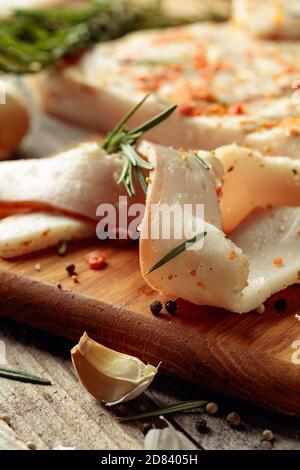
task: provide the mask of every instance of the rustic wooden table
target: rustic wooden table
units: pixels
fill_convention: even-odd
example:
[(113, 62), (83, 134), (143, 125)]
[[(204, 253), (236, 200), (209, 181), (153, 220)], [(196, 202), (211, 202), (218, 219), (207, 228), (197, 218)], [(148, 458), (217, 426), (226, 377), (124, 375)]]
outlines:
[[(6, 348), (7, 366), (25, 370), (35, 374), (47, 377), (52, 381), (53, 385), (49, 387), (20, 383), (0, 378), (0, 449), (20, 449), (24, 448), (53, 449), (60, 446), (81, 449), (143, 449), (143, 423), (120, 424), (115, 412), (96, 402), (86, 392), (78, 382), (70, 360), (70, 350), (72, 345), (61, 339), (0, 319), (0, 340), (5, 342)], [(128, 406), (128, 413), (138, 412), (142, 405), (150, 409), (156, 406), (164, 406), (183, 400), (204, 398), (215, 401), (219, 404), (219, 413), (215, 416), (207, 415), (201, 410), (174, 415), (170, 420), (202, 449), (300, 449), (300, 420), (272, 413), (216, 395), (212, 393), (166, 377), (158, 376), (144, 397)], [(44, 156), (76, 141), (85, 136), (85, 132), (68, 126), (34, 112), (31, 136), (26, 139), (20, 153), (24, 155), (39, 157)], [(226, 416), (231, 411), (236, 411), (242, 418), (241, 425), (236, 429), (230, 428), (226, 421)], [(201, 434), (197, 429), (197, 422), (204, 417), (207, 421), (209, 430), (206, 434)], [(263, 429), (271, 429), (275, 436), (273, 444), (262, 440)]]
[[(49, 387), (16, 382), (0, 378), (0, 416), (5, 419), (0, 419), (0, 449), (21, 449), (25, 448), (50, 449), (62, 447), (93, 450), (112, 449), (126, 450), (143, 448), (143, 423), (120, 424), (115, 412), (98, 403), (90, 397), (78, 382), (70, 360), (70, 349), (72, 345), (65, 341), (30, 329), (1, 319), (0, 340), (5, 341), (8, 365), (12, 367), (29, 371), (51, 379), (53, 385)], [(213, 393), (167, 377), (158, 376), (145, 396), (126, 406), (128, 414), (138, 412), (142, 406), (150, 410), (157, 406), (165, 406), (181, 400), (207, 398), (218, 403), (220, 412), (215, 416), (211, 416), (200, 410), (173, 415), (170, 419), (177, 428), (183, 431), (201, 449), (217, 450), (248, 449), (300, 449), (300, 421), (293, 418), (273, 414), (260, 409), (219, 396)], [(230, 411), (237, 411), (243, 420), (237, 429), (230, 428), (225, 419)], [(273, 444), (262, 440), (262, 431), (267, 428), (272, 429), (275, 436)], [(197, 429), (197, 422), (204, 417), (207, 421), (209, 430), (206, 434), (201, 434)]]

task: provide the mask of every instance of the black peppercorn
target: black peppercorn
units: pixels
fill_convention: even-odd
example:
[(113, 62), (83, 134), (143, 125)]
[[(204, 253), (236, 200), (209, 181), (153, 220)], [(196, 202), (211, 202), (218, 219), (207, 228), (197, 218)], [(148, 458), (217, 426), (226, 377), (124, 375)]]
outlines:
[(276, 310), (280, 312), (282, 312), (286, 310), (288, 304), (286, 299), (282, 298), (280, 298), (276, 300), (274, 305)]
[(177, 305), (176, 301), (175, 301), (170, 300), (166, 302), (165, 307), (167, 312), (173, 315), (175, 315), (177, 310)]
[(150, 309), (152, 313), (152, 314), (156, 316), (159, 315), (162, 309), (162, 303), (159, 301), (155, 301), (150, 305)]
[(67, 268), (65, 268), (69, 275), (72, 276), (76, 274), (75, 271), (76, 268), (74, 264), (70, 264), (65, 267)]

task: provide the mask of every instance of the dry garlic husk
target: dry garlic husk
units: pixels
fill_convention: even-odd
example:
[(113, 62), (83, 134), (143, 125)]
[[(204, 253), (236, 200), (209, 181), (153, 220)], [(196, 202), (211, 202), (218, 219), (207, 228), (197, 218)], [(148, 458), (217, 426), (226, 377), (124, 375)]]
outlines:
[(168, 424), (168, 427), (161, 429), (152, 429), (147, 433), (145, 437), (144, 446), (145, 450), (199, 450), (182, 432), (178, 431), (164, 418), (160, 417), (162, 419)]
[(81, 382), (90, 394), (94, 396), (97, 400), (105, 402), (109, 406), (132, 400), (142, 393), (149, 387), (157, 372), (157, 368), (151, 365), (146, 365), (136, 357), (130, 356), (110, 349), (94, 341), (85, 332), (79, 342), (71, 351), (72, 361), (75, 369)]

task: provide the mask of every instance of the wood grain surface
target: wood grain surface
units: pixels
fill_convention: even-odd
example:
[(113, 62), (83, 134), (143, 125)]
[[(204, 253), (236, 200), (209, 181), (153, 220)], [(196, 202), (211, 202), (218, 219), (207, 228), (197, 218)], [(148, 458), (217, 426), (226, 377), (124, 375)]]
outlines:
[[(162, 369), (182, 377), (180, 382), (159, 375), (147, 394), (148, 406), (171, 404), (181, 399), (206, 398), (218, 400), (220, 412), (216, 417), (204, 415), (210, 430), (203, 436), (196, 429), (197, 420), (203, 416), (202, 410), (174, 416), (173, 423), (204, 449), (241, 449), (272, 448), (271, 444), (262, 441), (261, 431), (269, 427), (275, 432), (274, 449), (299, 449), (299, 420), (270, 413), (259, 408), (231, 400), (187, 384), (185, 379), (268, 408), (299, 415), (299, 366), (292, 363), (292, 343), (300, 338), (300, 324), (295, 318), (299, 304), (299, 288), (291, 287), (284, 295), (289, 300), (287, 310), (279, 314), (274, 307), (275, 298), (269, 300), (266, 314), (235, 315), (219, 310), (198, 308), (180, 301), (178, 313), (174, 318), (165, 314), (157, 319), (150, 314), (149, 303), (158, 296), (147, 288), (139, 273), (137, 247), (133, 244), (115, 247), (108, 244), (100, 245), (109, 258), (109, 266), (102, 272), (89, 271), (84, 256), (91, 248), (90, 244), (73, 245), (66, 258), (58, 258), (54, 250), (10, 262), (0, 262), (0, 315), (76, 340), (85, 328), (94, 337), (120, 350), (128, 351), (152, 362), (164, 360)], [(40, 387), (0, 379), (0, 448), (19, 448), (33, 443), (38, 449), (52, 449), (58, 446), (92, 449), (138, 449), (143, 447), (143, 436), (136, 424), (121, 426), (114, 414), (88, 396), (78, 383), (70, 362), (69, 352), (71, 344), (50, 335), (40, 333), (1, 318), (0, 337), (7, 345), (8, 365), (49, 377), (55, 387)], [(60, 123), (34, 112), (31, 134), (25, 141), (19, 155), (41, 157), (60, 150), (87, 135), (84, 131)], [(226, 422), (226, 414), (231, 410), (239, 411), (243, 424), (237, 429), (231, 429)], [(67, 262), (75, 262), (81, 283), (75, 285), (64, 270)], [(11, 427), (1, 420), (1, 414), (11, 416)], [(41, 272), (36, 272), (34, 266), (38, 261), (41, 265)], [(61, 291), (57, 286), (58, 281), (63, 286)]]
[[(90, 397), (78, 382), (70, 360), (70, 349), (74, 343), (1, 319), (0, 340), (6, 342), (7, 366), (25, 370), (50, 379), (53, 385), (49, 387), (21, 383), (0, 378), (0, 450), (7, 449), (34, 448), (42, 450), (63, 447), (94, 450), (109, 449), (142, 449), (144, 437), (142, 431), (143, 427), (148, 421), (120, 424), (117, 417), (117, 409), (110, 410)], [(157, 406), (165, 406), (184, 400), (205, 398), (217, 402), (220, 411), (213, 416), (200, 409), (169, 416), (171, 423), (185, 433), (200, 449), (211, 450), (257, 449), (266, 450), (300, 449), (300, 419), (275, 414), (231, 399), (189, 384), (159, 374), (145, 395), (127, 405), (127, 414), (141, 411), (141, 405), (150, 410)], [(226, 415), (232, 411), (238, 412), (242, 420), (239, 428), (231, 428), (226, 421)], [(271, 429), (275, 435), (272, 443), (263, 441), (262, 435), (263, 429)], [(208, 431), (204, 434), (198, 432), (197, 424), (200, 419), (207, 419)], [(9, 418), (10, 425), (3, 421), (2, 417)]]
[[(295, 340), (300, 339), (300, 323), (295, 317), (299, 303), (299, 287), (292, 287), (280, 295), (288, 299), (288, 309), (279, 314), (274, 307), (275, 298), (267, 302), (266, 312), (262, 315), (255, 313), (239, 315), (212, 308), (197, 307), (179, 299), (177, 316), (165, 314), (155, 317), (150, 312), (149, 305), (154, 299), (167, 300), (148, 288), (140, 274), (137, 245), (107, 243), (96, 242), (73, 245), (66, 257), (58, 257), (53, 250), (12, 261), (0, 261), (0, 315), (76, 341), (85, 330), (95, 339), (110, 347), (136, 356), (155, 365), (162, 361), (161, 370), (177, 377), (262, 406), (277, 411), (300, 416), (300, 368), (290, 360), (294, 351), (291, 346)], [(85, 257), (89, 251), (100, 247), (108, 257), (109, 265), (102, 271), (89, 270)], [(75, 284), (64, 268), (70, 263), (75, 263), (80, 283)], [(36, 262), (41, 265), (40, 273), (35, 270)]]

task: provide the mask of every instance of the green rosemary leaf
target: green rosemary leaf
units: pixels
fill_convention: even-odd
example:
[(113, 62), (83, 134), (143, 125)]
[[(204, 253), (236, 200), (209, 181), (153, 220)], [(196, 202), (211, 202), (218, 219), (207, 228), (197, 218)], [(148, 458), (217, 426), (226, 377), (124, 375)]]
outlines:
[(0, 377), (12, 380), (30, 383), (34, 384), (47, 385), (52, 385), (51, 381), (48, 380), (25, 372), (10, 369), (2, 368), (1, 366), (0, 371)]
[(135, 166), (137, 165), (136, 161), (135, 154), (134, 150), (132, 146), (127, 144), (121, 144), (121, 149), (123, 154), (129, 159), (133, 166)]
[(150, 95), (150, 93), (147, 93), (141, 101), (130, 110), (128, 112), (124, 117), (119, 123), (116, 128), (113, 132), (116, 132), (120, 130), (138, 110), (148, 98)]
[(120, 184), (124, 179), (128, 170), (128, 168), (130, 163), (128, 159), (127, 159), (125, 155), (123, 155), (123, 164), (122, 171), (119, 178), (117, 182), (117, 184)]
[(127, 134), (123, 128), (128, 121), (136, 112), (148, 98), (149, 97), (149, 93), (144, 96), (144, 97), (140, 102), (131, 109), (126, 114), (112, 131), (108, 134), (106, 138), (102, 143), (102, 148), (108, 151), (109, 151), (110, 147), (113, 147), (113, 141), (114, 137), (119, 136), (121, 132), (122, 133)]
[(126, 175), (124, 179), (128, 193), (130, 197), (133, 197), (136, 193), (133, 181), (133, 167), (131, 162), (129, 160), (129, 164), (128, 169)]
[(206, 170), (210, 170), (210, 168), (207, 164), (197, 153), (193, 153), (193, 154), (197, 160)]
[(149, 130), (158, 125), (165, 120), (174, 112), (177, 107), (177, 105), (173, 105), (158, 115), (148, 121), (135, 129), (133, 131), (129, 132), (129, 136), (136, 133), (144, 133)]
[(208, 400), (190, 400), (192, 401), (181, 402), (177, 404), (164, 408), (160, 408), (156, 410), (145, 413), (140, 414), (131, 416), (127, 416), (119, 418), (119, 421), (123, 423), (135, 420), (147, 418), (158, 417), (162, 415), (168, 415), (166, 414), (176, 413), (193, 409), (204, 406), (208, 403)]
[(202, 232), (189, 239), (185, 240), (176, 246), (172, 249), (161, 259), (150, 268), (146, 273), (148, 274), (156, 270), (179, 255), (187, 249), (187, 245), (192, 245), (197, 242), (203, 238), (207, 235), (207, 232)]
[(148, 162), (140, 157), (139, 156), (132, 145), (127, 144), (123, 144), (121, 147), (123, 151), (128, 157), (132, 162), (134, 166), (139, 166), (142, 168), (152, 170), (153, 166)]
[[(4, 72), (21, 74), (30, 73), (35, 73), (47, 67), (56, 67), (65, 56), (73, 55), (88, 49), (98, 42), (119, 38), (132, 31), (174, 26), (210, 19), (225, 20), (212, 11), (191, 17), (173, 17), (164, 10), (163, 6), (155, 2), (142, 6), (136, 2), (125, 0), (95, 0), (90, 2), (88, 6), (80, 9), (60, 9), (50, 8), (43, 10), (18, 10), (8, 18), (1, 20), (0, 37), (0, 70)], [(13, 44), (17, 44), (17, 53)]]
[(144, 98), (127, 113), (116, 126), (113, 131), (109, 133), (101, 144), (101, 148), (109, 153), (120, 152), (123, 157), (123, 164), (121, 173), (117, 182), (118, 184), (123, 183), (129, 196), (134, 196), (136, 192), (134, 184), (134, 175), (146, 194), (147, 186), (142, 169), (150, 170), (154, 168), (150, 163), (140, 157), (135, 149), (135, 145), (137, 141), (143, 134), (146, 131), (157, 125), (169, 117), (175, 110), (177, 106), (172, 106), (153, 118), (141, 125), (133, 131), (129, 131), (125, 126), (127, 122), (142, 105), (150, 95), (148, 93)]
[(136, 170), (136, 175), (139, 182), (145, 194), (147, 194), (147, 191), (148, 187), (147, 183), (145, 179), (145, 177), (141, 168), (139, 167), (137, 167)]

